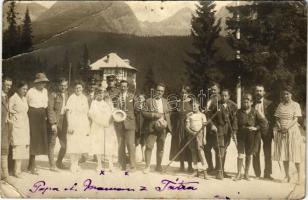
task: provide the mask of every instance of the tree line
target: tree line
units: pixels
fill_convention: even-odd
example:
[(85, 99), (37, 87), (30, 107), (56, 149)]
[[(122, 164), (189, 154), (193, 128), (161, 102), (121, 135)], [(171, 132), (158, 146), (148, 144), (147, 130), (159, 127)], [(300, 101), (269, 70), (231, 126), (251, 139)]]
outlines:
[(3, 58), (6, 59), (22, 53), (28, 52), (33, 50), (33, 46), (32, 39), (33, 39), (32, 32), (31, 18), (30, 17), (29, 9), (27, 7), (25, 14), (22, 25), (17, 25), (16, 19), (17, 21), (16, 2), (14, 1), (10, 1), (9, 9), (7, 13), (7, 15), (8, 29), (3, 31)]
[(215, 59), (215, 54), (218, 50), (213, 47), (213, 43), (218, 36), (221, 30), (220, 25), (220, 20), (215, 20), (215, 3), (212, 1), (200, 1), (197, 7), (196, 14), (192, 20), (192, 27), (191, 34), (195, 51), (187, 53), (191, 59), (187, 64), (187, 71), (194, 89), (199, 90), (206, 87), (210, 81), (214, 81), (222, 83), (225, 88), (234, 89), (237, 82), (237, 78), (239, 75), (246, 90), (255, 84), (260, 83), (264, 84), (268, 91), (271, 91), (273, 100), (280, 95), (275, 92), (279, 91), (279, 87), (286, 84), (293, 86), (296, 99), (302, 103), (306, 103), (306, 66), (307, 44), (307, 14), (305, 1), (279, 2), (253, 1), (247, 4), (241, 4), (237, 6), (230, 6), (226, 8), (232, 15), (226, 19), (227, 41), (233, 50), (234, 60)]

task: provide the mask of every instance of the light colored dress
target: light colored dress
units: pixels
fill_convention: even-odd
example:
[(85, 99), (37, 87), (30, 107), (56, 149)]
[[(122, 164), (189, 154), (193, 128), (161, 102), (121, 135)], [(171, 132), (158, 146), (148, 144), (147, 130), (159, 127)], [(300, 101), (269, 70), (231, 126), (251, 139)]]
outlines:
[(12, 122), (12, 128), (11, 133), (12, 137), (13, 153), (13, 159), (28, 159), (29, 157), (30, 134), (29, 122), (28, 113), (28, 109), (29, 109), (26, 97), (21, 97), (16, 93), (10, 98), (9, 103), (10, 119)]
[[(286, 135), (282, 135), (279, 131), (278, 133), (274, 128), (274, 143), (273, 160), (280, 161), (300, 162), (302, 153), (302, 146), (301, 148), (303, 142), (298, 123), (291, 127)], [(279, 104), (277, 109), (275, 113), (275, 117), (277, 117), (282, 128), (287, 127), (290, 122), (296, 117), (302, 117), (300, 106), (297, 102), (292, 101), (289, 105), (285, 105), (281, 103)]]
[(113, 107), (112, 102), (101, 100), (102, 101), (93, 100), (89, 112), (89, 116), (92, 121), (91, 126), (91, 133), (90, 137), (91, 143), (90, 148), (91, 146), (90, 154), (96, 154), (101, 155), (105, 154), (106, 158), (110, 158), (112, 156), (116, 156), (117, 152), (117, 140), (113, 122), (112, 115)]
[(68, 113), (70, 117), (69, 118), (68, 124), (71, 129), (73, 129), (73, 134), (67, 134), (67, 152), (68, 154), (72, 153), (79, 154), (84, 153), (88, 153), (89, 151), (90, 127), (88, 115), (89, 108), (88, 101), (86, 96), (82, 94), (78, 96), (74, 93), (68, 98), (68, 100), (66, 106), (66, 110)]

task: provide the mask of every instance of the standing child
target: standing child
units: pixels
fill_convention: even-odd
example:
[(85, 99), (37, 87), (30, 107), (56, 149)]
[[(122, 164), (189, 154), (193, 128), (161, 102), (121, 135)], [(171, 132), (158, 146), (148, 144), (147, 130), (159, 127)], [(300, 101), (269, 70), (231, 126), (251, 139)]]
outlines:
[(245, 155), (245, 171), (244, 180), (250, 180), (249, 175), (249, 168), (251, 163), (251, 159), (254, 152), (256, 152), (256, 146), (255, 144), (257, 136), (258, 131), (264, 132), (262, 134), (267, 130), (268, 124), (266, 119), (256, 110), (252, 106), (253, 104), (252, 95), (248, 93), (243, 96), (242, 108), (237, 111), (236, 117), (234, 123), (234, 127), (237, 137), (237, 147), (238, 153), (237, 166), (238, 172), (233, 181), (237, 181), (241, 179), (241, 170), (243, 166), (243, 160)]
[(188, 113), (187, 116), (186, 123), (186, 127), (187, 131), (191, 134), (190, 137), (194, 137), (197, 133), (197, 135), (194, 140), (190, 143), (189, 147), (191, 151), (194, 168), (197, 169), (197, 175), (198, 177), (200, 171), (199, 168), (198, 164), (198, 160), (200, 160), (202, 165), (201, 170), (202, 173), (203, 171), (204, 178), (207, 179), (207, 174), (205, 170), (205, 157), (203, 149), (205, 139), (206, 131), (205, 126), (207, 121), (206, 118), (205, 114), (203, 114), (200, 110), (199, 105), (200, 107), (199, 103), (195, 102), (193, 104), (193, 112)]

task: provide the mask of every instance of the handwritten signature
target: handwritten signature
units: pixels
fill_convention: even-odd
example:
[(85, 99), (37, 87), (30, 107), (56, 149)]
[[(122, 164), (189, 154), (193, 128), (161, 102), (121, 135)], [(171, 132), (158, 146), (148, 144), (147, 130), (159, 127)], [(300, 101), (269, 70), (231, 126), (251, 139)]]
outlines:
[[(95, 184), (92, 180), (93, 179), (87, 178), (89, 179), (84, 180), (80, 186), (76, 183), (75, 183), (68, 187), (64, 187), (62, 188), (58, 187), (50, 186), (43, 180), (38, 181), (33, 184), (32, 188), (28, 189), (32, 193), (40, 193), (43, 195), (47, 192), (70, 192), (83, 191), (81, 192), (90, 191), (109, 191), (124, 192), (147, 191), (149, 190), (147, 186), (142, 186), (141, 185), (139, 189), (129, 187), (113, 186), (99, 186)], [(154, 187), (154, 191), (160, 192), (167, 191), (178, 191), (193, 190), (197, 190), (196, 184), (200, 183), (196, 181), (189, 181), (179, 180), (179, 178), (174, 179), (176, 180), (163, 179), (160, 181), (160, 185)]]
[(173, 181), (166, 179), (161, 180), (161, 182), (163, 185), (164, 186), (159, 186), (155, 187), (155, 190), (160, 192), (168, 190), (175, 190), (179, 191), (184, 190), (198, 190), (196, 189), (198, 188), (193, 185), (190, 184), (198, 184), (200, 183), (196, 181), (194, 182), (184, 182), (184, 180), (180, 181), (178, 178), (174, 181)]

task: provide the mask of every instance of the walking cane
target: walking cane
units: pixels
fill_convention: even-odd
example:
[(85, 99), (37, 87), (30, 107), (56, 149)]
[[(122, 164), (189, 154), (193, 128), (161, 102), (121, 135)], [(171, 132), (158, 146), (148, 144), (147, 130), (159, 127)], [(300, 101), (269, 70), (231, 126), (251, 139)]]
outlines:
[[(103, 168), (105, 172), (105, 164), (106, 150), (106, 140), (105, 136), (106, 132), (106, 128), (104, 128), (104, 155), (103, 160), (104, 158), (103, 163)], [(109, 167), (110, 169), (110, 166)]]
[(197, 135), (201, 133), (204, 127), (208, 125), (211, 121), (218, 113), (217, 110), (216, 113), (208, 120), (209, 121), (205, 123), (207, 124), (204, 124), (200, 130), (201, 131), (199, 131), (185, 143), (185, 144), (176, 154), (170, 161), (166, 167), (165, 167), (164, 171), (166, 171), (166, 170), (174, 161), (187, 147), (197, 136)]

